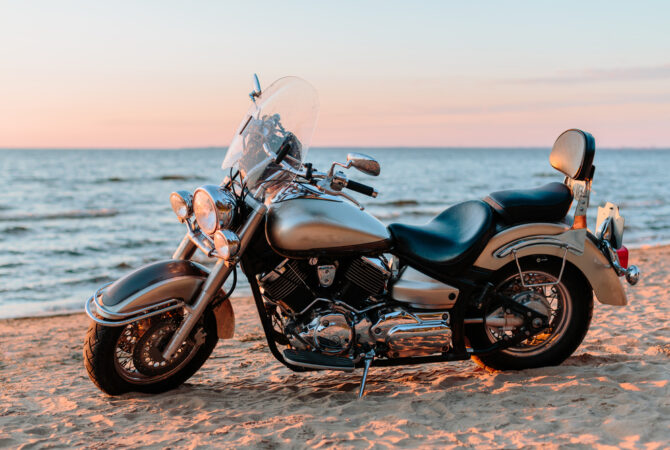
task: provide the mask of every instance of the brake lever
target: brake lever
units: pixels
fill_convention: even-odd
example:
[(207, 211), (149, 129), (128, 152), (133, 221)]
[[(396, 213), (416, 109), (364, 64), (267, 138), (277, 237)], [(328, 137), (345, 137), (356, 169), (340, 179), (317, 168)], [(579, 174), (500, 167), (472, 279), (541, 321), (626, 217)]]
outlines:
[(330, 195), (341, 196), (347, 199), (356, 205), (360, 210), (364, 210), (364, 206), (362, 205), (356, 200), (352, 197), (345, 193), (340, 191), (334, 191), (316, 186), (319, 188), (323, 189), (323, 192)]
[[(336, 196), (340, 196), (345, 198), (357, 206), (360, 210), (364, 210), (364, 206), (360, 204), (357, 200), (345, 193), (340, 190), (346, 185), (346, 176), (343, 181), (342, 178), (338, 179), (337, 181), (327, 176), (322, 178), (320, 182), (312, 182), (313, 185), (322, 192), (326, 194)], [(339, 191), (336, 186), (341, 186)]]

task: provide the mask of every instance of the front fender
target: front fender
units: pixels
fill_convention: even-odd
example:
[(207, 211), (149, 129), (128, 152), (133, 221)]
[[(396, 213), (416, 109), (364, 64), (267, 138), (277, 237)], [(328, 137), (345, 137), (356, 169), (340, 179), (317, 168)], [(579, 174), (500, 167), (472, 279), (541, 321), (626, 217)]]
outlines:
[[(144, 266), (124, 276), (100, 291), (100, 302), (104, 308), (97, 308), (97, 313), (107, 319), (117, 320), (121, 317), (130, 317), (168, 299), (177, 299), (189, 304), (193, 302), (202, 285), (209, 274), (209, 270), (205, 266), (189, 260), (165, 260)], [(228, 298), (214, 309), (217, 325), (217, 333), (219, 338), (228, 339), (233, 337), (235, 325), (234, 312)]]
[[(514, 261), (514, 254), (503, 250), (516, 242), (526, 241), (516, 251), (518, 258), (538, 254), (555, 256), (559, 258), (563, 257), (565, 249), (558, 244), (568, 245), (570, 249), (567, 253), (566, 259), (584, 274), (595, 294), (598, 301), (604, 304), (622, 306), (627, 304), (627, 298), (621, 282), (614, 270), (607, 259), (584, 230), (583, 239), (574, 239), (580, 230), (572, 230), (564, 224), (542, 223), (520, 225), (504, 230), (493, 237), (475, 262), (474, 266), (490, 270), (497, 270), (509, 263)], [(575, 249), (575, 242), (580, 248), (583, 241), (583, 248)]]

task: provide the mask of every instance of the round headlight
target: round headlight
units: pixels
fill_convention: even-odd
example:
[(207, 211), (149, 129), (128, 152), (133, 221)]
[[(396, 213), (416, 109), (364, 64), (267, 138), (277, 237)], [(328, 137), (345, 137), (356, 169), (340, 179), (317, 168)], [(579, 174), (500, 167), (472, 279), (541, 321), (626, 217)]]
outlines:
[(206, 185), (196, 189), (193, 199), (193, 210), (197, 224), (203, 232), (209, 235), (214, 234), (217, 230), (228, 228), (232, 223), (234, 216), (236, 203), (235, 198), (230, 192), (225, 189), (215, 185)]
[(219, 230), (214, 235), (214, 241), (215, 247), (219, 255), (220, 255), (227, 260), (236, 255), (239, 249), (240, 241), (238, 236), (232, 230)]
[(171, 206), (173, 210), (182, 223), (191, 216), (193, 212), (193, 197), (191, 193), (187, 191), (175, 191), (170, 196), (170, 200)]

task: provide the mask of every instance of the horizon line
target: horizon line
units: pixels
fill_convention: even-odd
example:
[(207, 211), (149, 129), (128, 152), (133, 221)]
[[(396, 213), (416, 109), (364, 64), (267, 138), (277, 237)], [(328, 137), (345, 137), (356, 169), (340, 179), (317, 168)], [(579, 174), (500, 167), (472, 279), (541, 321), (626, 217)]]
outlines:
[[(369, 145), (365, 146), (357, 145), (331, 145), (327, 146), (312, 146), (307, 150), (370, 149), (387, 149), (391, 150), (396, 149), (417, 149), (440, 150), (461, 149), (484, 150), (550, 150), (552, 146), (459, 146), (455, 145), (443, 146), (401, 146)], [(228, 146), (202, 146), (170, 147), (87, 147), (78, 146), (76, 147), (0, 147), (0, 151), (63, 151), (67, 150), (82, 151), (172, 151), (195, 150), (227, 150)], [(670, 146), (646, 146), (642, 147), (624, 146), (613, 147), (598, 147), (597, 150), (658, 150), (665, 151), (670, 150)]]

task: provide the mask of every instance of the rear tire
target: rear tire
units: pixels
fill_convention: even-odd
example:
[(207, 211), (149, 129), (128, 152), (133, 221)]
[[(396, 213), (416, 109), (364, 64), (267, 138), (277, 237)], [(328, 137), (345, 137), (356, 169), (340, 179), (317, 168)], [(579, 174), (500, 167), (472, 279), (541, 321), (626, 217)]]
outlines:
[[(593, 310), (593, 294), (589, 283), (580, 271), (567, 262), (560, 283), (555, 286), (540, 288), (533, 288), (532, 296), (551, 311), (550, 327), (530, 339), (525, 340), (517, 346), (486, 355), (473, 356), (474, 361), (488, 369), (501, 370), (518, 370), (559, 365), (577, 349), (583, 340), (589, 328)], [(528, 276), (535, 278), (539, 282), (557, 281), (562, 262), (553, 257), (534, 255), (519, 260), (526, 281)], [(521, 287), (517, 264), (513, 262), (495, 273), (492, 282), (498, 291), (512, 297), (523, 298), (522, 293), (531, 289)], [(466, 334), (473, 348), (487, 348), (504, 336), (498, 329), (480, 324), (471, 324), (466, 327)], [(492, 313), (492, 307), (485, 314)]]
[[(208, 311), (187, 340), (192, 346), (188, 354), (180, 358), (181, 362), (163, 374), (158, 373), (160, 369), (149, 375), (140, 373), (135, 367), (135, 373), (125, 365), (133, 366), (131, 362), (134, 348), (142, 339), (142, 332), (152, 329), (152, 323), (160, 326), (163, 316), (145, 320), (140, 324), (136, 323), (118, 327), (107, 327), (91, 321), (84, 346), (84, 363), (90, 379), (98, 388), (109, 395), (118, 395), (132, 391), (155, 394), (174, 389), (183, 383), (199, 370), (211, 354), (218, 341), (215, 316)], [(193, 334), (202, 329), (206, 334), (202, 343), (198, 344)], [(124, 358), (125, 364), (120, 363), (120, 355), (131, 355)], [(131, 343), (131, 330), (140, 329), (136, 336), (132, 335)], [(160, 342), (164, 345), (169, 334)]]

